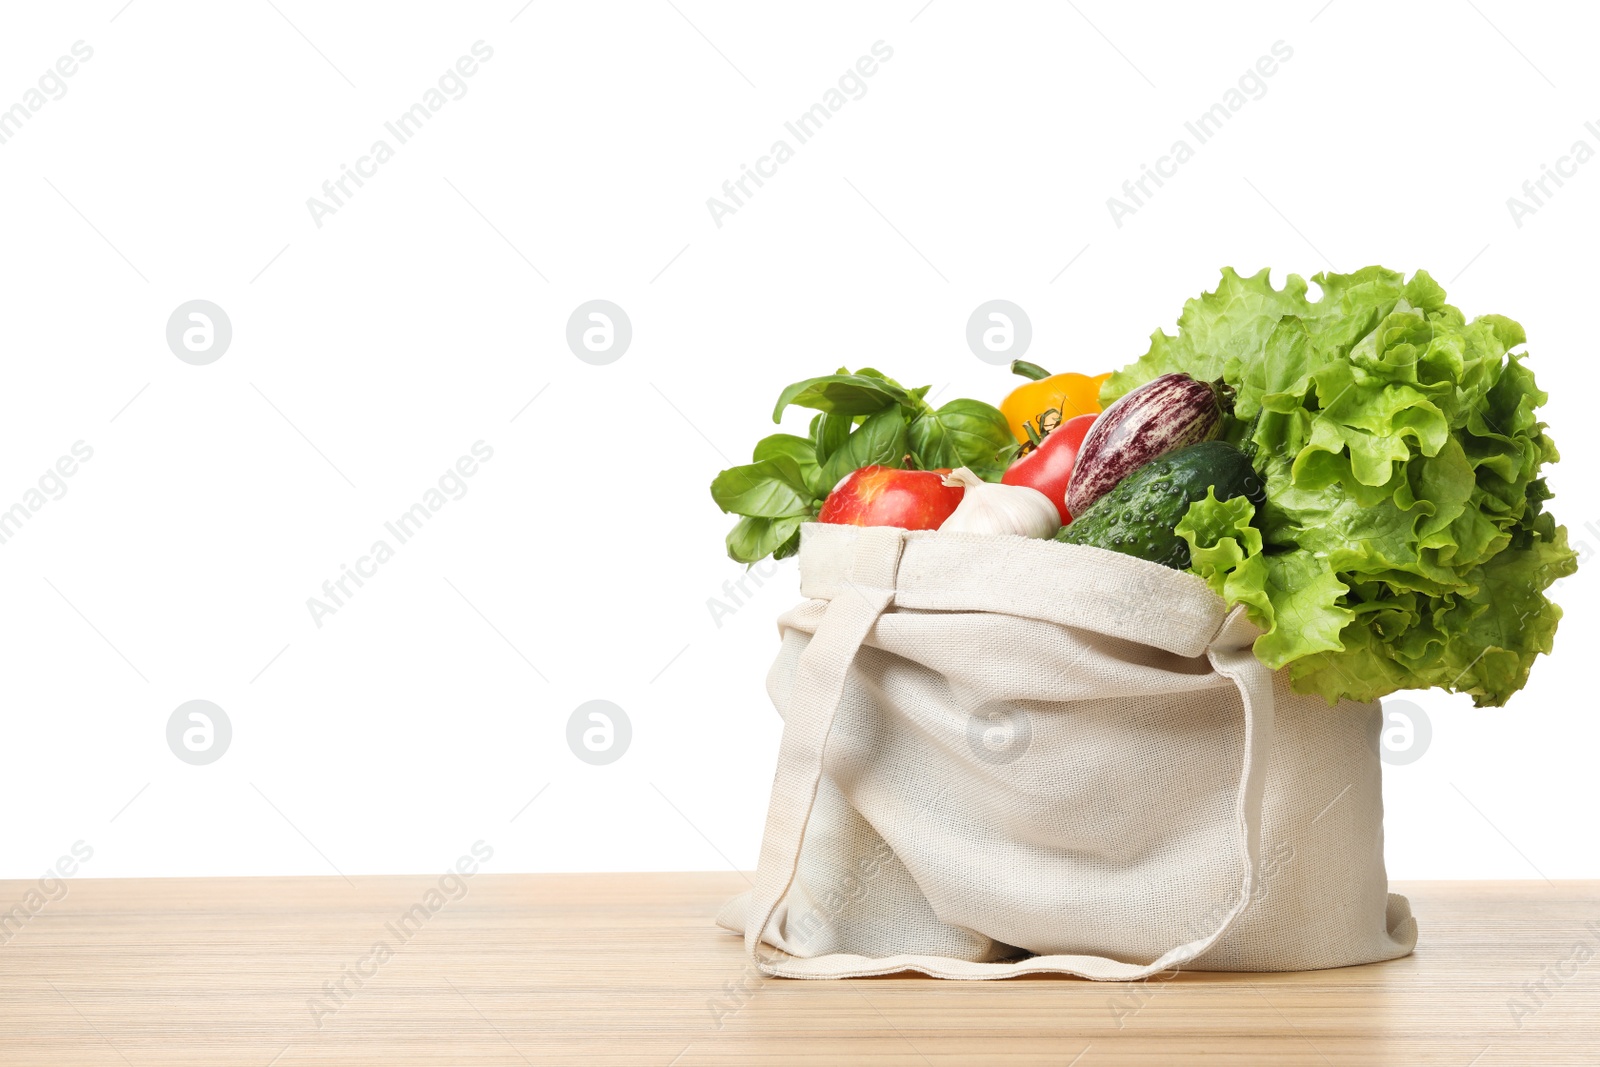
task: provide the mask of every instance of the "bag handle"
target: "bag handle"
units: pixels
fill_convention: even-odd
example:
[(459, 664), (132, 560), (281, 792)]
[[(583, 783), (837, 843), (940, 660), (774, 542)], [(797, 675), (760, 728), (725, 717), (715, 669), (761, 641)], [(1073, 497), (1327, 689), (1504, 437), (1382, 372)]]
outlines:
[(862, 527), (845, 583), (828, 605), (825, 616), (797, 663), (789, 711), (785, 721), (756, 877), (745, 927), (746, 952), (765, 970), (759, 941), (797, 872), (801, 844), (822, 775), (824, 745), (843, 694), (846, 678), (857, 652), (875, 621), (891, 605), (903, 540), (901, 530), (886, 527)]
[(973, 962), (946, 957), (908, 954), (885, 957), (833, 954), (810, 958), (762, 955), (762, 936), (797, 874), (801, 846), (823, 772), (824, 750), (855, 656), (878, 617), (892, 605), (904, 536), (898, 529), (866, 527), (856, 541), (847, 579), (830, 603), (812, 639), (799, 658), (785, 722), (757, 872), (744, 930), (746, 952), (764, 974), (800, 978), (862, 977), (911, 970), (942, 978), (997, 979), (1032, 973), (1067, 973), (1094, 980), (1131, 981), (1157, 974), (1195, 959), (1217, 942), (1250, 904), (1259, 883), (1262, 800), (1275, 716), (1272, 672), (1257, 660), (1250, 646), (1257, 632), (1239, 607), (1229, 614), (1209, 644), (1206, 655), (1216, 671), (1236, 684), (1244, 705), (1243, 757), (1234, 812), (1243, 874), (1236, 899), (1211, 931), (1176, 945), (1147, 965), (1084, 954), (1043, 955), (1005, 963)]

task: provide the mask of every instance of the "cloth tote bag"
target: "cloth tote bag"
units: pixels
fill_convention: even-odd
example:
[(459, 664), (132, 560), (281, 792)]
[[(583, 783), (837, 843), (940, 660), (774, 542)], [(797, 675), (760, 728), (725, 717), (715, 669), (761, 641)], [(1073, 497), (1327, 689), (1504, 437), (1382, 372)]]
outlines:
[(754, 889), (728, 903), (717, 922), (744, 935), (747, 951), (766, 974), (800, 978), (852, 977), (909, 971), (945, 978), (988, 979), (1043, 972), (1126, 982), (1176, 968), (1257, 972), (1327, 968), (1397, 958), (1413, 950), (1417, 930), (1404, 897), (1388, 893), (1383, 858), (1378, 706), (1295, 694), (1250, 651), (1258, 630), (1194, 576), (1107, 550), (1021, 538), (814, 524), (804, 527), (799, 558), (803, 602), (780, 618), (781, 648), (767, 685), (785, 724)]

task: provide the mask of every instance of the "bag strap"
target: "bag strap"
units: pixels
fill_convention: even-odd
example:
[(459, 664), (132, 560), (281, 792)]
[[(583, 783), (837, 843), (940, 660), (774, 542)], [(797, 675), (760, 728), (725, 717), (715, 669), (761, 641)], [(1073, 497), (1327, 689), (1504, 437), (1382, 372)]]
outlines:
[(797, 663), (789, 712), (785, 720), (757, 872), (745, 930), (746, 951), (760, 966), (760, 937), (792, 883), (797, 870), (801, 843), (815, 800), (823, 768), (823, 751), (854, 657), (877, 618), (891, 605), (903, 540), (901, 530), (885, 527), (862, 527), (856, 543), (847, 581), (828, 606), (825, 616)]
[(762, 937), (796, 876), (802, 843), (823, 771), (824, 750), (855, 656), (878, 617), (892, 605), (904, 533), (891, 528), (861, 528), (845, 585), (831, 601), (810, 643), (799, 657), (790, 704), (787, 711), (757, 873), (744, 931), (746, 952), (764, 974), (800, 978), (862, 977), (911, 970), (942, 978), (995, 979), (1034, 973), (1067, 973), (1094, 980), (1131, 981), (1157, 974), (1193, 960), (1217, 942), (1250, 904), (1259, 883), (1262, 799), (1275, 715), (1272, 672), (1257, 660), (1250, 646), (1257, 632), (1239, 607), (1227, 615), (1206, 652), (1215, 670), (1235, 683), (1244, 703), (1243, 757), (1234, 812), (1242, 876), (1236, 899), (1211, 930), (1175, 946), (1147, 965), (1092, 955), (1064, 954), (1037, 956), (1006, 963), (971, 962), (948, 957), (907, 954), (885, 957), (832, 954), (809, 958), (762, 954)]

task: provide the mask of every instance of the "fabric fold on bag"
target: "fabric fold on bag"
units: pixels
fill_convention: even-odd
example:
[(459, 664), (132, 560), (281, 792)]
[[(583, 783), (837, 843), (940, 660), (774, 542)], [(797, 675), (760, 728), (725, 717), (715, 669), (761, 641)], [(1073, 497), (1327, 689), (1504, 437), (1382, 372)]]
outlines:
[(766, 973), (798, 977), (842, 977), (910, 970), (950, 978), (999, 978), (1042, 971), (1126, 981), (1178, 967), (1250, 970), (1307, 969), (1393, 958), (1411, 951), (1417, 933), (1403, 898), (1388, 895), (1383, 865), (1377, 705), (1326, 704), (1294, 693), (1249, 651), (1257, 630), (1191, 575), (1098, 549), (1022, 539), (809, 524), (799, 557), (804, 601), (779, 621), (782, 644), (767, 685), (785, 724), (755, 889), (726, 907), (718, 922), (745, 935), (747, 949)]

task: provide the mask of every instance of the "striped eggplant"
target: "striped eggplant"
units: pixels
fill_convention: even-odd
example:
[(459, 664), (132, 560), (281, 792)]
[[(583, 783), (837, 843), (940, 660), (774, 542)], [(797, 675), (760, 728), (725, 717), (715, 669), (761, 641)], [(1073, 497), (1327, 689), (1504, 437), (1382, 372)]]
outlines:
[(1181, 373), (1167, 373), (1127, 393), (1099, 415), (1081, 445), (1065, 495), (1068, 513), (1078, 516), (1131, 472), (1157, 457), (1182, 447), (1221, 436), (1225, 413), (1231, 405), (1231, 391), (1223, 382), (1205, 383)]

